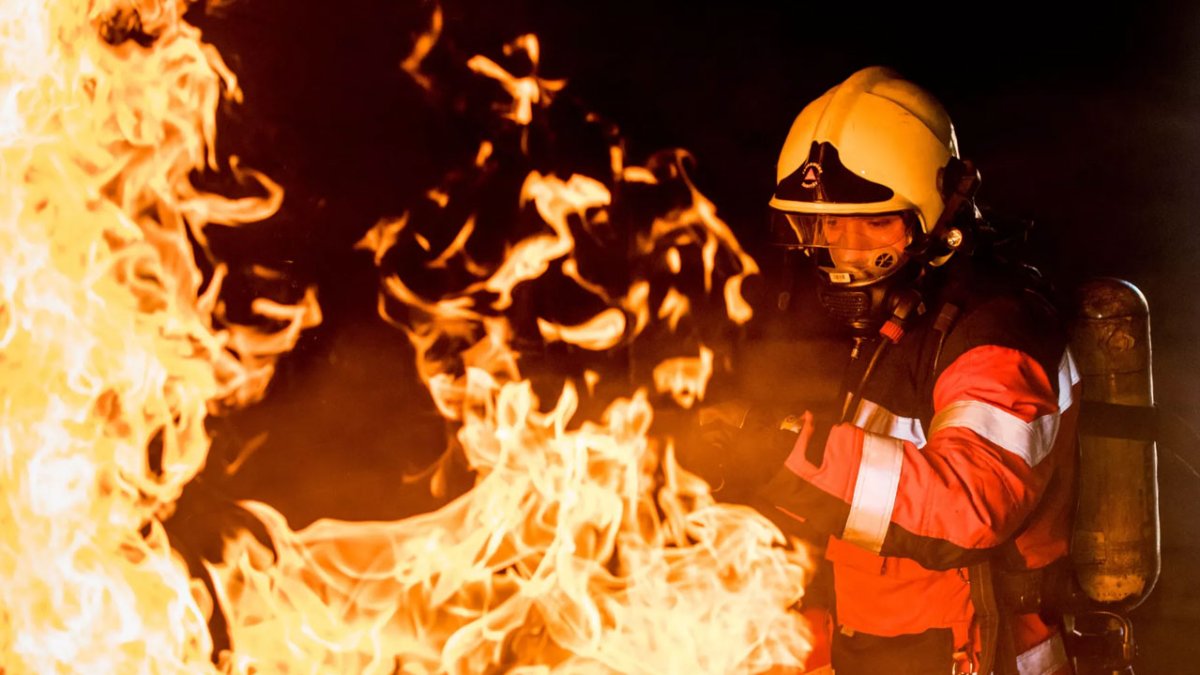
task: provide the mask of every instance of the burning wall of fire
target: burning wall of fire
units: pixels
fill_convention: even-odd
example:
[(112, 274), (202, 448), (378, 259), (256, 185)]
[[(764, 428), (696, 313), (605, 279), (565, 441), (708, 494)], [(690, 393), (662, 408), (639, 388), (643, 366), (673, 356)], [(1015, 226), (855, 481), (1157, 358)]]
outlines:
[[(741, 283), (758, 268), (689, 177), (687, 153), (669, 150), (639, 165), (628, 162), (616, 128), (571, 100), (565, 82), (542, 77), (537, 37), (519, 36), (500, 53), (461, 59), (466, 73), (493, 89), (493, 126), (479, 143), (472, 163), (431, 184), (422, 205), (375, 224), (358, 245), (379, 271), (379, 312), (414, 348), (420, 379), (451, 432), (448, 446), (475, 472), (475, 486), (434, 512), (394, 522), (320, 521), (297, 532), (269, 504), (244, 502), (266, 536), (234, 529), (218, 558), (189, 568), (164, 527), (185, 488), (204, 468), (211, 446), (209, 419), (262, 400), (277, 363), (321, 317), (318, 287), (295, 289), (281, 269), (231, 267), (210, 244), (213, 232), (252, 227), (277, 213), (287, 186), (216, 152), (217, 105), (241, 98), (236, 75), (184, 16), (184, 0), (3, 0), (0, 21), (0, 466), (0, 667), (3, 672), (558, 672), (757, 672), (800, 663), (808, 649), (804, 624), (794, 609), (805, 582), (806, 552), (753, 510), (716, 501), (707, 483), (676, 463), (674, 440), (654, 430), (655, 408), (690, 409), (704, 397), (721, 349), (704, 341), (706, 316), (741, 325), (752, 316)], [(620, 375), (580, 363), (557, 363), (552, 396), (540, 400), (522, 361), (529, 344), (557, 354), (655, 354), (650, 372)], [(550, 162), (555, 105), (600, 139), (601, 171), (570, 171)], [(403, 66), (422, 88), (439, 86), (423, 62), (441, 44), (442, 16), (435, 8)], [(607, 377), (629, 388), (593, 412), (580, 405)], [(211, 174), (225, 175), (239, 197), (201, 186)], [(508, 223), (489, 212), (482, 194), (507, 200)], [(213, 641), (214, 615), (228, 638)]]

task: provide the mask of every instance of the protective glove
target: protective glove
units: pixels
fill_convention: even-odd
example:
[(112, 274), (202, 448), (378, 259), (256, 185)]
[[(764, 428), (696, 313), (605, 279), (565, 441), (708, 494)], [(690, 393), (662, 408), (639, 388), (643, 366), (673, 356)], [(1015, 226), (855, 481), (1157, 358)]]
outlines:
[(804, 471), (814, 471), (822, 465), (828, 438), (837, 418), (829, 410), (824, 413), (806, 411), (798, 418), (799, 430), (795, 437), (792, 453), (784, 457), (788, 465), (781, 461), (772, 475), (760, 485), (747, 502), (777, 524), (783, 532), (801, 538), (818, 547), (823, 547), (828, 536), (842, 533), (849, 514), (849, 505), (812, 484), (803, 477)]
[(753, 405), (742, 398), (702, 407), (698, 412), (699, 433), (694, 436), (692, 446), (679, 449), (680, 462), (683, 466), (704, 478), (713, 488), (715, 496), (722, 501), (746, 503), (750, 495), (774, 474), (794, 447), (799, 429), (799, 418), (783, 415), (767, 406)]
[(698, 418), (700, 442), (719, 452), (734, 452), (737, 448), (737, 444), (750, 410), (750, 404), (742, 399), (736, 399), (700, 408), (698, 412)]

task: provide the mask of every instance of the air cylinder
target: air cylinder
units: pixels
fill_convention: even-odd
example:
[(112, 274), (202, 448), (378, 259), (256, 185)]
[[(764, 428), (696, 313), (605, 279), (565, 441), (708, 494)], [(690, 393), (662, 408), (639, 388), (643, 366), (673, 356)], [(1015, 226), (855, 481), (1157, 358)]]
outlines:
[[(1155, 441), (1091, 435), (1085, 431), (1080, 435), (1079, 492), (1070, 556), (1082, 591), (1094, 602), (1128, 611), (1147, 597), (1156, 582), (1160, 567), (1160, 539)], [(1071, 333), (1071, 349), (1080, 372), (1084, 405), (1091, 401), (1141, 408), (1147, 413), (1154, 404), (1151, 365), (1149, 310), (1145, 297), (1135, 285), (1121, 279), (1101, 278), (1088, 281), (1079, 288), (1077, 311)]]

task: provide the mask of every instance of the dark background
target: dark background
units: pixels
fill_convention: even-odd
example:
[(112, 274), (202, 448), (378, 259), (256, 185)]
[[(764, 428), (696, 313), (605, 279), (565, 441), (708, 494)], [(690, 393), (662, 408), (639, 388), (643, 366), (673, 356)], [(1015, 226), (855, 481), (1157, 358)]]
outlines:
[[(760, 252), (777, 150), (800, 107), (862, 66), (891, 65), (941, 98), (956, 123), (961, 150), (982, 168), (981, 201), (1001, 211), (1037, 221), (1034, 255), (1045, 272), (1065, 288), (1093, 274), (1124, 277), (1146, 292), (1153, 316), (1158, 401), (1200, 427), (1200, 382), (1195, 378), (1200, 198), (1195, 181), (1200, 158), (1200, 8), (1139, 3), (1104, 9), (1097, 3), (1071, 11), (1043, 3), (881, 9), (847, 3), (554, 2), (505, 0), (445, 3), (447, 59), (479, 53), (498, 59), (502, 43), (530, 30), (541, 37), (544, 75), (569, 79), (568, 92), (621, 126), (634, 161), (664, 147), (685, 146), (697, 157), (697, 181), (752, 252)], [(231, 478), (211, 469), (204, 478), (215, 491), (274, 503), (298, 528), (322, 516), (353, 519), (396, 518), (436, 506), (424, 485), (401, 480), (432, 462), (445, 446), (444, 430), (411, 372), (412, 353), (402, 335), (375, 317), (375, 276), (367, 256), (350, 248), (380, 217), (397, 215), (476, 143), (465, 121), (445, 114), (453, 102), (419, 89), (398, 67), (429, 15), (429, 4), (375, 0), (315, 2), (240, 0), (219, 8), (195, 7), (189, 16), (222, 51), (245, 89), (245, 103), (222, 108), (220, 149), (273, 176), (288, 192), (283, 210), (271, 223), (247, 230), (230, 256), (271, 263), (319, 285), (326, 320), (285, 360), (265, 402), (214, 424), (218, 455), (260, 437), (262, 445)], [(1156, 593), (1135, 614), (1142, 639), (1141, 672), (1199, 672), (1200, 599), (1196, 588), (1200, 478), (1178, 456), (1196, 456), (1198, 447), (1160, 448), (1164, 567)]]

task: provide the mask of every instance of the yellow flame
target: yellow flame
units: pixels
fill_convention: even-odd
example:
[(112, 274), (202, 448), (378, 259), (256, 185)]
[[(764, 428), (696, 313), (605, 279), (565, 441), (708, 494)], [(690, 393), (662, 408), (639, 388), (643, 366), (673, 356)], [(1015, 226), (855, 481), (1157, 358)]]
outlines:
[(687, 296), (681, 293), (676, 289), (673, 286), (664, 297), (658, 311), (657, 318), (667, 320), (669, 328), (672, 332), (676, 331), (680, 322), (690, 309), (690, 302)]
[(634, 183), (657, 184), (659, 182), (652, 172), (646, 167), (635, 166), (625, 168), (622, 173), (623, 180), (627, 182)]
[(440, 206), (444, 208), (448, 203), (450, 196), (443, 191), (435, 188), (427, 191), (426, 196), (427, 198)]
[(427, 264), (429, 268), (444, 268), (449, 260), (461, 254), (465, 255), (464, 251), (467, 241), (473, 233), (475, 228), (475, 216), (472, 214), (458, 233), (455, 238), (437, 258)]
[[(188, 178), (194, 170), (215, 169), (215, 109), (220, 96), (240, 97), (233, 74), (183, 17), (182, 1), (7, 2), (0, 32), (0, 381), (5, 384), (0, 412), (0, 654), (5, 672), (193, 672), (213, 670), (207, 625), (213, 601), (171, 547), (162, 525), (185, 485), (202, 469), (210, 443), (203, 424), (210, 411), (260, 399), (279, 356), (322, 317), (313, 288), (294, 304), (258, 297), (250, 307), (272, 330), (234, 326), (225, 315), (220, 293), (230, 270), (207, 249), (206, 225), (248, 223), (275, 213), (283, 191), (267, 177), (229, 161), (235, 176), (258, 189), (259, 196), (228, 199), (196, 189)], [(653, 415), (645, 390), (613, 401), (599, 420), (577, 419), (578, 395), (569, 382), (547, 410), (520, 371), (505, 311), (518, 284), (534, 282), (550, 265), (574, 260), (570, 220), (588, 221), (612, 199), (596, 179), (533, 174), (522, 192), (550, 229), (519, 240), (495, 269), (464, 265), (479, 281), (446, 298), (421, 298), (395, 273), (384, 279), (384, 292), (413, 311), (406, 330), (434, 404), (457, 428), (457, 443), (479, 478), (475, 488), (433, 513), (391, 523), (319, 522), (297, 533), (269, 505), (245, 503), (266, 529), (270, 546), (243, 532), (228, 539), (224, 559), (205, 564), (232, 639), (217, 668), (226, 672), (469, 673), (485, 671), (754, 672), (799, 663), (807, 649), (805, 626), (790, 606), (803, 594), (806, 553), (752, 509), (715, 503), (706, 484), (677, 465), (671, 443), (648, 435)], [(668, 238), (690, 238), (700, 246), (710, 286), (719, 256), (732, 253), (743, 277), (755, 269), (707, 201), (689, 183), (692, 205), (655, 223), (647, 254)], [(537, 78), (538, 43), (525, 35), (505, 49), (529, 54), (535, 73), (517, 78), (480, 56), (470, 66), (501, 83), (514, 101), (506, 116), (526, 125), (562, 84)], [(692, 403), (703, 396), (713, 354), (703, 347), (699, 358), (669, 362), (655, 382)], [(640, 333), (650, 320), (648, 280), (635, 280), (614, 300), (593, 284), (612, 312), (635, 317), (623, 340)], [(359, 243), (381, 261), (405, 227), (404, 219), (381, 223)], [(434, 262), (463, 258), (472, 219)], [(739, 287), (726, 281), (725, 298), (731, 317), (742, 316)], [(435, 36), (419, 42), (408, 65), (415, 75)], [(214, 269), (206, 283), (193, 256), (193, 240)], [(267, 280), (280, 273), (260, 267), (250, 270)], [(144, 41), (120, 39), (128, 31), (141, 31)]]
[(541, 413), (527, 381), (501, 383), (480, 370), (470, 370), (461, 383), (465, 417), (460, 439), (482, 476), (473, 490), (439, 511), (393, 523), (320, 522), (295, 535), (275, 512), (260, 503), (246, 505), (268, 525), (275, 554), (248, 536), (230, 542), (225, 563), (213, 566), (233, 636), (238, 671), (286, 672), (315, 666), (335, 672), (473, 672), (538, 664), (565, 670), (590, 669), (631, 673), (764, 671), (773, 664), (796, 664), (803, 653), (804, 624), (785, 607), (801, 595), (803, 552), (781, 548), (778, 531), (748, 508), (714, 504), (705, 484), (666, 458), (667, 483), (655, 491), (657, 464), (647, 432), (652, 413), (643, 393), (613, 403), (602, 422), (567, 428), (578, 400), (568, 384), (552, 409)]
[(653, 376), (656, 388), (661, 393), (670, 393), (676, 402), (683, 408), (690, 408), (698, 401), (702, 401), (706, 392), (707, 383), (712, 373), (713, 353), (709, 348), (701, 346), (699, 357), (677, 357), (663, 361), (654, 369)]
[(607, 302), (612, 302), (609, 293), (599, 284), (592, 282), (581, 273), (577, 262), (574, 258), (570, 258), (563, 261), (561, 267), (562, 273), (582, 288), (586, 290)]
[(607, 189), (596, 180), (575, 173), (565, 182), (553, 176), (544, 176), (535, 171), (529, 174), (521, 191), (523, 201), (533, 201), (540, 215), (553, 231), (552, 235), (537, 235), (523, 239), (511, 251), (498, 270), (481, 287), (496, 294), (498, 298), (492, 305), (494, 309), (503, 310), (511, 305), (513, 288), (518, 284), (541, 276), (552, 261), (564, 257), (574, 249), (574, 240), (567, 221), (569, 216), (584, 218), (588, 209), (607, 205), (611, 198)]
[[(227, 666), (239, 672), (316, 669), (340, 672), (472, 673), (481, 671), (754, 672), (800, 663), (808, 649), (806, 626), (790, 607), (802, 595), (808, 562), (805, 551), (752, 509), (715, 503), (706, 483), (677, 465), (672, 445), (648, 435), (653, 414), (645, 391), (612, 402), (599, 422), (575, 419), (578, 395), (569, 381), (549, 410), (542, 407), (520, 371), (507, 318), (486, 314), (508, 305), (515, 285), (534, 282), (555, 261), (581, 282), (568, 221), (609, 205), (610, 195), (599, 182), (577, 175), (564, 180), (532, 173), (522, 189), (553, 233), (536, 232), (507, 247), (510, 255), (483, 280), (437, 301), (416, 296), (397, 272), (385, 277), (384, 291), (417, 312), (405, 329), (418, 355), (418, 368), (441, 414), (458, 425), (457, 442), (478, 479), (475, 488), (435, 512), (392, 523), (319, 522), (296, 533), (266, 504), (246, 504), (268, 527), (270, 547), (246, 535), (230, 541), (223, 562), (210, 565), (234, 644)], [(703, 346), (699, 356), (666, 361), (655, 372), (656, 384), (688, 406), (703, 397), (714, 356)], [(624, 310), (635, 314), (637, 332), (649, 322), (650, 283), (639, 279), (610, 307), (583, 324), (596, 334), (569, 335), (576, 344), (610, 343), (617, 330), (602, 326)], [(573, 328), (542, 321), (539, 328), (551, 338), (565, 339)], [(579, 285), (608, 300), (603, 289), (587, 281)], [(590, 370), (583, 375), (590, 389), (599, 377)]]
[[(263, 196), (227, 199), (195, 189), (188, 176), (194, 171), (215, 168), (215, 111), (221, 95), (238, 100), (236, 80), (217, 54), (182, 17), (187, 4), (170, 0), (158, 2), (6, 0), (0, 21), (0, 233), (0, 480), (0, 664), (5, 672), (195, 672), (209, 669), (212, 645), (205, 622), (212, 602), (169, 543), (162, 525), (183, 489), (205, 463), (209, 442), (203, 423), (210, 407), (257, 399), (278, 353), (290, 349), (300, 328), (320, 319), (312, 291), (296, 308), (261, 298), (253, 308), (264, 317), (287, 324), (280, 332), (262, 333), (226, 324), (219, 298), (227, 269), (218, 263), (206, 287), (188, 235), (207, 253), (205, 227), (210, 223), (233, 225), (262, 219), (278, 208), (282, 192), (269, 178), (229, 162), (237, 178), (258, 187)], [(137, 31), (149, 46), (123, 37)]]
[(504, 116), (521, 125), (527, 125), (532, 121), (535, 108), (549, 105), (555, 93), (565, 85), (565, 81), (545, 79), (537, 76), (537, 67), (539, 59), (539, 44), (536, 36), (527, 33), (505, 46), (505, 53), (510, 55), (517, 51), (525, 51), (534, 67), (533, 75), (516, 77), (490, 59), (481, 55), (473, 56), (466, 65), (474, 71), (497, 81), (512, 98), (512, 106)]
[(440, 6), (435, 6), (431, 16), (429, 29), (418, 36), (410, 53), (401, 64), (401, 68), (407, 72), (421, 87), (428, 90), (432, 86), (430, 78), (421, 71), (422, 63), (432, 50), (440, 37), (443, 26), (443, 14)]
[(650, 294), (650, 283), (644, 280), (638, 280), (631, 285), (627, 294), (623, 300), (622, 304), (626, 310), (635, 315), (635, 324), (630, 336), (640, 335), (650, 320), (649, 298)]
[(371, 251), (374, 255), (375, 264), (379, 265), (388, 251), (397, 243), (400, 232), (407, 226), (407, 214), (398, 218), (384, 219), (375, 224), (355, 245), (355, 249)]
[[(225, 562), (211, 566), (231, 628), (239, 670), (292, 670), (313, 663), (330, 670), (468, 673), (483, 671), (754, 672), (800, 663), (808, 648), (806, 627), (790, 606), (801, 596), (807, 563), (805, 550), (751, 509), (715, 503), (705, 483), (676, 464), (672, 443), (648, 436), (653, 413), (644, 390), (611, 403), (601, 421), (576, 420), (577, 394), (569, 381), (549, 410), (543, 410), (520, 371), (508, 319), (494, 314), (510, 308), (515, 287), (534, 282), (552, 267), (609, 306), (578, 325), (566, 326), (538, 317), (542, 338), (603, 350), (637, 337), (651, 320), (649, 280), (634, 278), (620, 295), (585, 277), (577, 260), (571, 226), (605, 222), (612, 195), (599, 181), (577, 174), (565, 179), (532, 171), (521, 189), (522, 204), (532, 204), (548, 228), (506, 245), (507, 255), (493, 270), (463, 265), (480, 280), (442, 298), (420, 298), (397, 271), (385, 275), (379, 308), (386, 319), (388, 299), (406, 304), (410, 323), (401, 323), (417, 353), (418, 369), (440, 413), (457, 424), (457, 445), (479, 477), (475, 488), (436, 512), (393, 523), (320, 522), (296, 534), (266, 505), (247, 504), (269, 527), (271, 549), (248, 536), (230, 542)], [(682, 273), (681, 245), (699, 250), (708, 289), (727, 258), (736, 268), (722, 295), (731, 318), (746, 320), (739, 280), (758, 270), (683, 171), (683, 155), (676, 155), (665, 178), (683, 181), (691, 193), (688, 204), (658, 219), (637, 248), (640, 255), (665, 255), (671, 274)], [(703, 398), (715, 355), (702, 345), (699, 355), (669, 359), (654, 370), (655, 386), (687, 407)], [(505, 84), (514, 104), (504, 115), (526, 125), (546, 101), (526, 78), (524, 86), (489, 59), (475, 57), (472, 68)], [(648, 167), (625, 167), (620, 148), (612, 148), (613, 172), (627, 181), (653, 185), (660, 180)], [(473, 217), (429, 267), (468, 261), (463, 245), (475, 223)], [(657, 311), (675, 329), (691, 307), (686, 297), (673, 288)], [(537, 66), (537, 43), (526, 36), (505, 50), (525, 50)], [(389, 244), (377, 236), (369, 245), (379, 260)], [(599, 374), (587, 369), (583, 381), (592, 392)], [(477, 165), (487, 162), (493, 147), (484, 141)]]
[(594, 395), (596, 386), (601, 378), (599, 374), (595, 371), (587, 368), (584, 372), (585, 387), (589, 395)]
[[(491, 156), (494, 150), (493, 144), (489, 141), (484, 140), (480, 145), (476, 155), (475, 164), (480, 167), (484, 166), (487, 161)], [(444, 201), (441, 206), (445, 206)]]
[(593, 351), (603, 351), (618, 345), (625, 332), (626, 322), (624, 313), (615, 308), (609, 308), (581, 324), (574, 326), (565, 326), (539, 318), (537, 322), (540, 334), (547, 342), (562, 341)]
[(667, 252), (666, 257), (669, 271), (678, 275), (682, 268), (682, 259), (678, 247), (671, 247)]
[[(643, 239), (639, 247), (643, 254), (651, 255), (659, 242), (677, 240), (696, 244), (696, 238), (700, 236), (701, 254), (704, 270), (705, 290), (711, 289), (718, 252), (723, 249), (732, 254), (739, 269), (726, 279), (723, 291), (728, 317), (737, 324), (743, 324), (752, 318), (752, 309), (741, 293), (741, 286), (746, 277), (759, 273), (758, 265), (744, 250), (727, 224), (717, 216), (715, 206), (695, 186), (684, 166), (691, 156), (680, 149), (666, 166), (667, 172), (686, 186), (690, 194), (690, 202), (686, 207), (678, 209), (653, 223), (650, 236)], [(674, 271), (680, 263), (677, 250), (673, 246), (666, 254), (669, 267)]]

